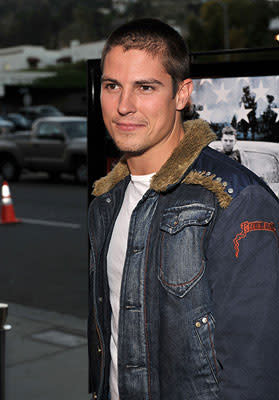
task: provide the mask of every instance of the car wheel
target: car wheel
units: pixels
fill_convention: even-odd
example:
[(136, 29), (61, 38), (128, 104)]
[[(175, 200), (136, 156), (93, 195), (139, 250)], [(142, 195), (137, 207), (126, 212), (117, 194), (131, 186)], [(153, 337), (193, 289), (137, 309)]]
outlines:
[(15, 181), (19, 179), (20, 174), (20, 170), (18, 166), (14, 160), (10, 159), (5, 159), (7, 160), (2, 161), (1, 166), (1, 174), (3, 178), (4, 179), (8, 181)]
[(87, 183), (88, 174), (87, 171), (87, 166), (85, 162), (80, 162), (76, 168), (75, 173), (75, 177), (78, 183), (85, 184)]

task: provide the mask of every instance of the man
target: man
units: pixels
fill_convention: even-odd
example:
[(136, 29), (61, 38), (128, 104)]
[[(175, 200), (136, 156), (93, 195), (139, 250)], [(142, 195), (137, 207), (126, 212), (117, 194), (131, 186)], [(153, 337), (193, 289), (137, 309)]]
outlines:
[(240, 153), (238, 149), (234, 149), (237, 140), (236, 137), (236, 132), (234, 128), (230, 126), (227, 126), (222, 129), (222, 135), (221, 140), (223, 148), (222, 148), (221, 152), (225, 154), (229, 157), (238, 162), (241, 163), (241, 158)]
[(249, 127), (251, 130), (251, 134), (252, 140), (255, 140), (255, 134), (258, 130), (256, 115), (257, 103), (255, 99), (255, 95), (250, 92), (250, 85), (243, 87), (243, 94), (241, 98), (241, 100), (239, 104), (240, 106), (244, 104), (245, 109), (250, 109), (251, 111), (247, 114), (249, 122), (243, 119), (239, 122), (239, 126), (243, 133), (243, 137), (246, 141), (248, 135)]
[(113, 32), (106, 43), (102, 57), (101, 105), (105, 124), (114, 142), (124, 154), (122, 159), (108, 175), (95, 183), (89, 214), (89, 232), (91, 244), (88, 333), (89, 337), (90, 390), (94, 399), (107, 400), (209, 400), (214, 399), (237, 400), (278, 400), (279, 387), (278, 372), (279, 363), (278, 268), (278, 200), (261, 179), (231, 159), (207, 146), (215, 137), (206, 122), (199, 120), (182, 123), (181, 113), (189, 101), (192, 85), (189, 75), (189, 61), (185, 45), (179, 34), (167, 25), (157, 20), (144, 19), (130, 22)]

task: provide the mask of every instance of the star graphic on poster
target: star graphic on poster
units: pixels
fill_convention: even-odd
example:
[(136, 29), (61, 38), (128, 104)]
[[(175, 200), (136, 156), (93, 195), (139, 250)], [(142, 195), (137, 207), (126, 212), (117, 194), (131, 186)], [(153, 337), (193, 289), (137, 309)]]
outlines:
[(277, 113), (277, 117), (276, 118), (275, 123), (279, 121), (279, 108), (273, 107), (275, 108), (271, 108), (271, 110), (275, 113)]
[(217, 96), (216, 104), (222, 101), (225, 102), (227, 102), (228, 93), (232, 90), (230, 89), (225, 89), (224, 86), (224, 82), (222, 82), (221, 87), (219, 89), (215, 89), (214, 92)]
[(236, 113), (237, 122), (241, 121), (242, 119), (248, 122), (249, 123), (248, 115), (252, 110), (252, 108), (247, 108), (246, 110), (243, 103), (242, 103), (240, 108), (239, 109)]
[(201, 79), (199, 83), (200, 83), (200, 87), (201, 86), (205, 83), (209, 83), (209, 84), (213, 85), (212, 79), (208, 78), (209, 79)]
[(206, 105), (204, 105), (203, 108), (204, 109), (200, 111), (200, 110), (198, 111), (202, 119), (207, 120), (205, 121), (211, 122), (211, 116), (212, 112), (209, 110), (208, 109)]
[(254, 100), (258, 101), (261, 98), (265, 99), (266, 96), (270, 89), (271, 88), (265, 88), (264, 89), (263, 84), (261, 80), (258, 88), (253, 88), (252, 91), (253, 92), (256, 94), (256, 99)]

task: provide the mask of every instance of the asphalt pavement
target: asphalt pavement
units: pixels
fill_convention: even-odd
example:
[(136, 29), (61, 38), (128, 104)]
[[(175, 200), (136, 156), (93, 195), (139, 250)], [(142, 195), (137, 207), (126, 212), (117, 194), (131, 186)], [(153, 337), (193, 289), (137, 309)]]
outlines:
[(88, 399), (88, 367), (86, 334), (87, 298), (88, 243), (87, 234), (87, 188), (75, 184), (70, 180), (63, 180), (59, 182), (50, 182), (47, 178), (34, 175), (23, 179), (19, 182), (10, 184), (11, 193), (17, 218), (21, 218), (22, 222), (18, 224), (0, 225), (0, 302), (9, 304), (8, 324), (12, 325), (12, 329), (6, 332), (6, 400), (77, 400)]
[(80, 318), (87, 318), (87, 293), (88, 249), (87, 226), (87, 188), (65, 181), (54, 183), (47, 180), (30, 180), (10, 184), (11, 191), (16, 217), (22, 219), (21, 224), (0, 225), (0, 302), (10, 302), (27, 306), (73, 315)]
[(10, 302), (7, 323), (13, 326), (6, 334), (6, 400), (76, 400), (89, 399), (88, 390), (88, 364), (86, 338), (86, 321), (69, 315), (46, 311), (41, 309), (22, 306)]

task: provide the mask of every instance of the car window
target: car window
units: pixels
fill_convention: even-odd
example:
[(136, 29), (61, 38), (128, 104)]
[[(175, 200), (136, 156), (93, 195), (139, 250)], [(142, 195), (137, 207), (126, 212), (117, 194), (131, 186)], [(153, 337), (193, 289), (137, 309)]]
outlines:
[(37, 134), (39, 138), (53, 138), (53, 135), (57, 134), (61, 134), (62, 132), (61, 128), (57, 125), (53, 123), (49, 123), (49, 122), (47, 123), (41, 123), (38, 128), (37, 130)]
[(279, 178), (279, 164), (277, 159), (273, 155), (264, 153), (248, 151), (246, 149), (245, 153), (247, 157), (247, 165), (249, 169), (250, 169), (259, 176), (263, 178), (268, 183), (278, 182)]
[(62, 122), (61, 124), (65, 130), (67, 134), (70, 138), (77, 138), (86, 137), (87, 133), (87, 126), (86, 121), (69, 121), (67, 122)]
[(63, 115), (62, 113), (57, 110), (53, 109), (49, 109), (45, 108), (46, 109), (41, 109), (39, 113), (42, 116), (59, 116)]

